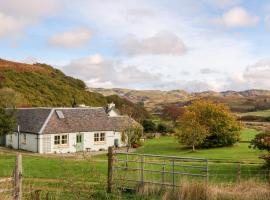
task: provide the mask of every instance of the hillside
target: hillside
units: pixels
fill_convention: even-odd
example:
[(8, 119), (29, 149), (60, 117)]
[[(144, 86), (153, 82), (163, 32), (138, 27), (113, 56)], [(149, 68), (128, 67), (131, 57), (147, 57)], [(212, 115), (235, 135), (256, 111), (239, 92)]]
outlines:
[(151, 112), (156, 112), (161, 109), (164, 104), (176, 104), (182, 106), (189, 104), (191, 100), (200, 99), (207, 99), (216, 102), (220, 102), (225, 104), (229, 106), (232, 111), (239, 112), (247, 112), (261, 110), (270, 109), (270, 91), (266, 90), (259, 90), (233, 91), (216, 92), (212, 91), (207, 91), (195, 93), (189, 93), (182, 90), (163, 91), (157, 90), (134, 90), (114, 88), (113, 89), (91, 88), (90, 91), (97, 92), (102, 94), (106, 96), (109, 95), (118, 95), (131, 101), (135, 103), (143, 103), (146, 109)]
[[(5, 101), (4, 104), (8, 105), (12, 99), (17, 107), (36, 107), (40, 106), (67, 107), (71, 107), (74, 103), (79, 104), (84, 104), (90, 106), (104, 106), (109, 102), (111, 102), (111, 98), (105, 97), (101, 94), (87, 91), (85, 83), (83, 81), (67, 76), (59, 70), (45, 64), (36, 64), (32, 65), (4, 60), (0, 58), (0, 98), (2, 102)], [(125, 106), (134, 112), (139, 110), (142, 114), (143, 119), (148, 113), (142, 108), (127, 100), (124, 100), (117, 96), (112, 99), (120, 103), (117, 104), (118, 108), (124, 111), (121, 107)]]

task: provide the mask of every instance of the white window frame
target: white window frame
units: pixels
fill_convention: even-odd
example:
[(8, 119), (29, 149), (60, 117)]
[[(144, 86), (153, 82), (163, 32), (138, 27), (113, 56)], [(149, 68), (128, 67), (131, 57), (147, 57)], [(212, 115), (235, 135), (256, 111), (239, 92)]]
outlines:
[[(82, 142), (82, 134), (78, 133), (77, 135), (76, 133), (76, 143), (81, 144)], [(81, 141), (78, 141), (78, 137), (80, 140)]]
[(94, 133), (94, 143), (97, 144), (104, 144), (106, 141), (106, 133), (104, 132), (98, 132)]
[[(53, 142), (55, 146), (68, 146), (69, 140), (68, 134), (65, 134), (61, 135), (54, 135), (54, 141)], [(56, 142), (57, 141), (59, 141), (57, 145)], [(63, 141), (66, 141), (66, 143), (63, 143)], [(57, 136), (57, 140), (56, 139)], [(67, 138), (64, 138), (65, 137)]]

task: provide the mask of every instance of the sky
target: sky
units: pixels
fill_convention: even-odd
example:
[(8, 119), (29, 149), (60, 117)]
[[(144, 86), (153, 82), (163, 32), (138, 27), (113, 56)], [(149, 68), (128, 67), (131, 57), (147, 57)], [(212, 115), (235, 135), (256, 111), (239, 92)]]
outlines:
[(270, 89), (270, 0), (146, 0), (47, 0), (43, 1), (31, 0), (0, 0), (0, 58), (29, 63), (46, 63), (62, 70), (68, 75), (84, 80), (89, 87), (118, 88), (167, 90), (182, 89), (193, 92), (208, 90), (220, 91), (229, 90), (264, 89)]

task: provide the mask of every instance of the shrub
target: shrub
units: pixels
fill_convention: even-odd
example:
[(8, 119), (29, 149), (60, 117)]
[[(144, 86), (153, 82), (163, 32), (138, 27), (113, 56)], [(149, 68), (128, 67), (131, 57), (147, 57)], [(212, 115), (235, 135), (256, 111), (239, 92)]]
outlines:
[(144, 120), (143, 122), (144, 132), (149, 133), (156, 132), (157, 128), (155, 123), (151, 120)]
[(261, 150), (267, 150), (268, 152), (267, 154), (260, 156), (260, 158), (265, 160), (265, 162), (266, 166), (270, 168), (270, 131), (268, 130), (262, 133), (257, 134), (253, 140), (251, 142), (250, 148), (251, 147)]

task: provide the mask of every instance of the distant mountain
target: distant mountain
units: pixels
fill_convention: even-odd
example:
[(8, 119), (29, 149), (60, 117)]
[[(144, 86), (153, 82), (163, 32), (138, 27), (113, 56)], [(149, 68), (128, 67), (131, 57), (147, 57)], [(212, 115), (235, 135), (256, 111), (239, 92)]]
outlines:
[(4, 98), (12, 95), (16, 99), (15, 103), (17, 107), (33, 107), (42, 106), (65, 107), (70, 107), (74, 104), (84, 104), (90, 106), (104, 106), (112, 101), (112, 100), (117, 101), (117, 105), (120, 110), (125, 113), (125, 109), (133, 112), (137, 112), (141, 113), (140, 118), (145, 118), (148, 114), (144, 108), (133, 103), (128, 100), (116, 96), (110, 97), (106, 97), (99, 93), (93, 92), (89, 92), (84, 82), (78, 79), (65, 75), (63, 72), (48, 65), (39, 63), (32, 65), (4, 60), (0, 58), (0, 101), (4, 101)]
[(259, 110), (268, 109), (270, 108), (270, 91), (266, 90), (257, 90), (255, 89), (243, 91), (226, 91), (222, 92), (208, 91), (193, 93), (189, 93), (185, 91), (181, 90), (164, 91), (156, 90), (135, 90), (115, 88), (111, 89), (95, 88), (88, 89), (91, 91), (100, 93), (106, 96), (109, 95), (117, 95), (121, 97), (125, 98), (135, 103), (139, 103), (143, 104), (148, 111), (152, 112), (156, 112), (160, 110), (166, 104), (176, 104), (180, 106), (188, 105), (192, 100), (199, 99), (207, 99), (212, 101), (219, 102), (226, 104), (235, 112), (243, 112)]

